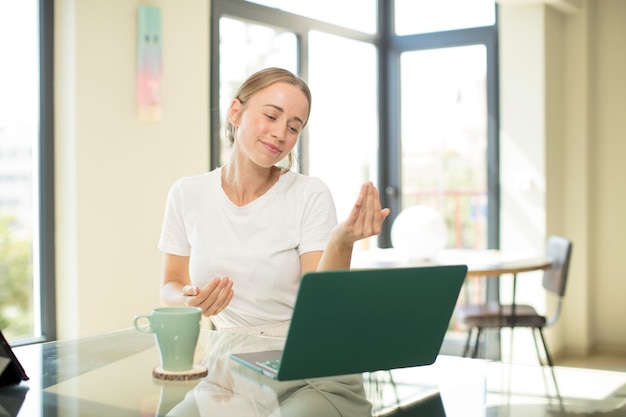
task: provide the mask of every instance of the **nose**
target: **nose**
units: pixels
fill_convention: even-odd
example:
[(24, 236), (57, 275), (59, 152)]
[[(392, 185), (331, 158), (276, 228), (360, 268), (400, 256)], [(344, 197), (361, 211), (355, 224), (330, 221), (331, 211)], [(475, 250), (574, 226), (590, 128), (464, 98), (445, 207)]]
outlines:
[(278, 124), (276, 124), (273, 128), (271, 132), (272, 137), (276, 138), (280, 143), (284, 143), (286, 137), (288, 133), (288, 126), (282, 126)]

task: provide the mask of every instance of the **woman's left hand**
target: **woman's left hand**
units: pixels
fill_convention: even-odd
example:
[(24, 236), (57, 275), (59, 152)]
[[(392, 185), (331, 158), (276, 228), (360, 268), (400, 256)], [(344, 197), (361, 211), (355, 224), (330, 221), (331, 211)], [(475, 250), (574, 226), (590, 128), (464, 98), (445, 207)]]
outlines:
[(353, 245), (356, 241), (373, 236), (377, 235), (381, 232), (383, 222), (390, 212), (388, 208), (381, 209), (380, 199), (378, 189), (370, 182), (363, 184), (356, 202), (348, 218), (335, 229), (337, 243), (348, 245)]
[(338, 225), (332, 230), (330, 239), (325, 250), (305, 253), (301, 256), (301, 274), (311, 271), (337, 270), (350, 268), (352, 252), (354, 243), (362, 239), (377, 235), (381, 232), (383, 222), (391, 211), (387, 208), (381, 209), (381, 205), (378, 191), (370, 181), (362, 186), (356, 202), (347, 219)]

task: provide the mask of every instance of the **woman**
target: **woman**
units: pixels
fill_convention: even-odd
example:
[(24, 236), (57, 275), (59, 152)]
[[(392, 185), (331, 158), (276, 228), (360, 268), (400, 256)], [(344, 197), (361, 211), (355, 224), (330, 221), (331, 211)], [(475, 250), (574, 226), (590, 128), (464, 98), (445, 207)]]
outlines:
[(229, 163), (206, 174), (180, 179), (170, 190), (159, 248), (165, 253), (161, 294), (164, 305), (200, 306), (205, 316), (209, 316), (218, 329), (245, 329), (253, 333), (284, 334), (291, 315), (300, 278), (306, 272), (349, 268), (353, 245), (356, 241), (380, 233), (382, 223), (389, 213), (389, 209), (381, 209), (378, 191), (371, 183), (364, 184), (348, 219), (338, 224), (330, 191), (319, 179), (305, 176), (278, 166), (279, 162), (288, 157), (291, 165), (293, 161), (292, 151), (309, 118), (312, 94), (305, 82), (288, 71), (277, 68), (268, 68), (253, 75), (244, 82), (230, 106), (227, 117), (226, 133), (233, 146)]

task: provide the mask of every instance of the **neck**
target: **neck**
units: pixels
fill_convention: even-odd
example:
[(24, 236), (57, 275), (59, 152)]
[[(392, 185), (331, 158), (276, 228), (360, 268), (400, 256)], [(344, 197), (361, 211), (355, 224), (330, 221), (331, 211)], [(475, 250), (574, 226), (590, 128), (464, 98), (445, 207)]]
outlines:
[(268, 168), (256, 166), (246, 168), (232, 160), (230, 163), (222, 168), (222, 187), (231, 201), (238, 206), (243, 206), (250, 203), (266, 193), (278, 180), (280, 175), (281, 169), (274, 166)]

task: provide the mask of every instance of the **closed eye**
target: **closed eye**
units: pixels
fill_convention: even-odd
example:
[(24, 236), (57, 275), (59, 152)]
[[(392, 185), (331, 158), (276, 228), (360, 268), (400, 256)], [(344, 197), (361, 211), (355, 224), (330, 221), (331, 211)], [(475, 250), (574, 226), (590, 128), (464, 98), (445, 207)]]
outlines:
[[(265, 110), (263, 113), (269, 120), (274, 121), (278, 120), (283, 113), (283, 109), (281, 107), (270, 104), (264, 106)], [(288, 128), (293, 134), (298, 135), (300, 134), (303, 124), (302, 120), (297, 116), (288, 120)], [(279, 113), (277, 114), (273, 111), (275, 110)]]
[[(295, 134), (299, 134), (300, 132), (300, 127), (296, 125), (288, 125), (288, 129), (293, 133)], [(279, 118), (278, 117), (270, 113), (264, 113), (264, 115), (270, 120), (275, 121)]]

